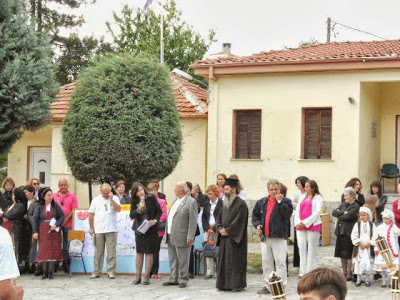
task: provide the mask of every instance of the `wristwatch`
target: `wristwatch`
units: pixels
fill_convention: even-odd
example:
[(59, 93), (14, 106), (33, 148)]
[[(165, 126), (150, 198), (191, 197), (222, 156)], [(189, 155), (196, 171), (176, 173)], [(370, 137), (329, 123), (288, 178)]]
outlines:
[(156, 219), (152, 220), (156, 223), (157, 223), (157, 220)]

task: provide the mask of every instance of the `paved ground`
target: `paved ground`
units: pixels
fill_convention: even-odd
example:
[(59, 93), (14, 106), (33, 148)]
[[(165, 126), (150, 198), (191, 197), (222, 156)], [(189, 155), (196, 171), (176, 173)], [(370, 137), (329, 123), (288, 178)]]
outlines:
[[(261, 274), (247, 274), (247, 289), (241, 293), (221, 292), (215, 288), (215, 279), (205, 280), (200, 276), (190, 281), (187, 288), (181, 289), (175, 286), (167, 287), (163, 287), (161, 283), (168, 279), (167, 275), (161, 277), (157, 280), (151, 280), (151, 284), (147, 286), (139, 285), (135, 286), (130, 283), (134, 280), (134, 275), (130, 276), (117, 276), (116, 280), (111, 280), (104, 276), (95, 280), (89, 280), (89, 276), (81, 275), (75, 275), (70, 279), (67, 274), (59, 271), (53, 280), (42, 280), (37, 277), (29, 275), (24, 275), (18, 279), (18, 284), (23, 284), (25, 291), (25, 299), (39, 299), (43, 300), (50, 299), (116, 299), (120, 300), (125, 299), (175, 299), (173, 300), (193, 299), (272, 299), (272, 295), (265, 295), (261, 296), (256, 294), (257, 290), (262, 287), (263, 283)], [(380, 281), (372, 282), (371, 287), (355, 287), (353, 283), (348, 283), (349, 290), (347, 300), (360, 299), (370, 299), (381, 300), (390, 299), (390, 288), (380, 288)], [(319, 262), (325, 265), (339, 268), (339, 259), (333, 258), (334, 246), (328, 246), (326, 247), (320, 247), (318, 252)], [(289, 272), (288, 284), (286, 290), (288, 300), (299, 299), (296, 291), (296, 287), (298, 279), (298, 269), (290, 267)], [(259, 244), (249, 244), (249, 252), (255, 253), (259, 253)], [(293, 250), (289, 248), (289, 254)]]

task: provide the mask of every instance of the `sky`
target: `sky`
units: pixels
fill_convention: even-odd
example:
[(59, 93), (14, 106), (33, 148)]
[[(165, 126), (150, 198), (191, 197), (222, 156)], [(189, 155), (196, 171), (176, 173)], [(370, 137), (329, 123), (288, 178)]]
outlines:
[[(258, 0), (176, 0), (177, 6), (183, 13), (183, 19), (191, 25), (202, 35), (206, 36), (209, 29), (215, 29), (217, 41), (210, 48), (206, 56), (222, 51), (222, 43), (232, 43), (231, 52), (236, 55), (246, 56), (263, 51), (278, 50), (288, 47), (297, 47), (301, 41), (308, 41), (313, 38), (319, 42), (326, 42), (327, 36), (327, 28), (326, 21), (329, 16), (332, 20), (332, 24), (339, 23), (368, 32), (387, 39), (400, 39), (400, 19), (398, 15), (400, 8), (400, 0), (282, 0), (278, 1)], [(106, 29), (105, 21), (113, 22), (112, 11), (120, 13), (123, 5), (127, 4), (132, 7), (143, 7), (147, 0), (97, 0), (96, 4), (89, 5), (80, 9), (85, 18), (86, 22), (78, 31), (80, 35), (110, 36)], [(365, 34), (336, 24), (330, 41), (360, 41), (381, 40), (380, 38)], [(159, 12), (159, 3), (164, 0), (154, 0), (150, 7)]]

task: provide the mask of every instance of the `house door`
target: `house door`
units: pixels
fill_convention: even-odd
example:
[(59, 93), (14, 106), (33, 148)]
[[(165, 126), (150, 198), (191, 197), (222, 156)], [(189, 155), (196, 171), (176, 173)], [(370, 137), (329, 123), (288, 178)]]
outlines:
[(30, 147), (30, 166), (29, 177), (39, 178), (41, 186), (50, 186), (51, 162), (51, 147)]

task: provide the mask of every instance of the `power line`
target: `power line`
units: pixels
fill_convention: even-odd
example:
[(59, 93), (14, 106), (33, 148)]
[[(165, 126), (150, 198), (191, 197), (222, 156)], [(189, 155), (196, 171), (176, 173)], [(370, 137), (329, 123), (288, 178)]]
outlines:
[(371, 33), (366, 31), (360, 30), (360, 29), (349, 26), (335, 21), (334, 20), (330, 20), (335, 24), (332, 26), (332, 32), (333, 30), (335, 25), (340, 25), (346, 28), (353, 30), (370, 35), (384, 40), (386, 40), (388, 39)]

